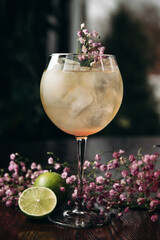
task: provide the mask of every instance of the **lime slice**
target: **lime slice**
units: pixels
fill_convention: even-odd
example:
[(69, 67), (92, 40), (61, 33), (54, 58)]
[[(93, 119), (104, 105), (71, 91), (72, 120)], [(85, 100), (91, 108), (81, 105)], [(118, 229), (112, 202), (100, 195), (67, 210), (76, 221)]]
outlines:
[(19, 196), (18, 204), (21, 211), (28, 216), (37, 218), (39, 217), (43, 217), (47, 215), (53, 211), (56, 206), (57, 202), (57, 198), (53, 191), (48, 188), (44, 187), (32, 187), (23, 191), (20, 197)]

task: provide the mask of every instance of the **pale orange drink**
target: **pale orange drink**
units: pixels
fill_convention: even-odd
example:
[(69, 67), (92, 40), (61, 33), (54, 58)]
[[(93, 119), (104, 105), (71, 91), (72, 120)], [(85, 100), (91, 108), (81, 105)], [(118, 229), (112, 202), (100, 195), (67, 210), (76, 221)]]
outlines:
[(50, 63), (42, 76), (40, 88), (40, 93), (41, 99), (45, 112), (53, 123), (59, 128), (65, 132), (77, 136), (88, 136), (102, 130), (115, 116), (122, 102), (123, 88), (122, 79), (115, 59), (113, 56), (107, 55), (89, 67), (81, 66), (81, 62), (71, 59), (63, 59), (63, 53), (60, 59), (59, 55), (54, 54), (51, 57)]

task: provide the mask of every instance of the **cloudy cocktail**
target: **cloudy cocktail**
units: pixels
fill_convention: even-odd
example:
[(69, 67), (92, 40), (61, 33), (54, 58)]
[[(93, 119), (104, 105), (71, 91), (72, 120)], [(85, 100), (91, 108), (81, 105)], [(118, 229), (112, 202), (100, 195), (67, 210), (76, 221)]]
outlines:
[(115, 116), (121, 104), (123, 91), (121, 76), (113, 56), (102, 56), (102, 66), (99, 62), (92, 66), (94, 67), (81, 67), (79, 62), (75, 61), (76, 55), (67, 55), (67, 57), (55, 54), (52, 55), (50, 64), (42, 76), (40, 93), (41, 91), (41, 98), (44, 109), (48, 116), (55, 125), (62, 130), (70, 134), (77, 136), (87, 136), (96, 133), (105, 127)]
[(100, 217), (98, 212), (86, 210), (84, 201), (83, 182), (84, 182), (83, 173), (84, 154), (87, 137), (92, 134), (98, 132), (108, 125), (110, 121), (114, 118), (122, 102), (123, 90), (123, 86), (121, 76), (114, 56), (110, 55), (100, 54), (52, 54), (48, 65), (42, 76), (40, 88), (40, 92), (42, 104), (47, 115), (56, 126), (67, 133), (75, 136), (77, 141), (78, 174), (77, 188), (76, 190), (77, 194), (74, 208), (70, 210), (62, 211), (57, 215), (48, 218), (55, 223), (58, 223), (64, 226), (75, 227), (99, 226), (107, 221), (107, 216)]

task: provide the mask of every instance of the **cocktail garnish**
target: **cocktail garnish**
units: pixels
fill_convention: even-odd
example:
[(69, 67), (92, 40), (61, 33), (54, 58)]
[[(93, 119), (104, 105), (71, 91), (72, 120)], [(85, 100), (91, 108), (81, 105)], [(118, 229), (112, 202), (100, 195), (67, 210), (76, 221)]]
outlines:
[[(100, 37), (97, 31), (94, 30), (91, 32), (87, 29), (84, 23), (82, 23), (81, 26), (81, 30), (77, 31), (77, 35), (78, 37), (77, 42), (78, 40), (78, 45), (79, 47), (80, 44), (80, 48), (78, 47), (77, 49), (77, 53), (79, 53), (80, 54), (78, 58), (79, 61), (81, 66), (92, 67), (93, 64), (99, 60), (101, 55), (104, 54), (105, 48), (103, 45), (102, 47), (100, 42), (93, 41), (95, 40), (93, 39), (99, 39)], [(86, 56), (86, 54), (90, 54), (90, 57)]]

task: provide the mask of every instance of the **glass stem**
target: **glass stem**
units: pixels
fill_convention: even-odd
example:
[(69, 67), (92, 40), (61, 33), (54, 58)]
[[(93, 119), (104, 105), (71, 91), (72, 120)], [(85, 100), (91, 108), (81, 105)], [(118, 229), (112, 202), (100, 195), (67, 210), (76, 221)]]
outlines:
[(76, 202), (76, 206), (77, 210), (82, 211), (84, 210), (83, 199), (83, 180), (84, 174), (83, 167), (84, 159), (85, 149), (86, 147), (87, 137), (76, 137), (77, 145), (77, 152), (78, 168), (78, 174), (77, 191), (77, 195), (78, 197)]

